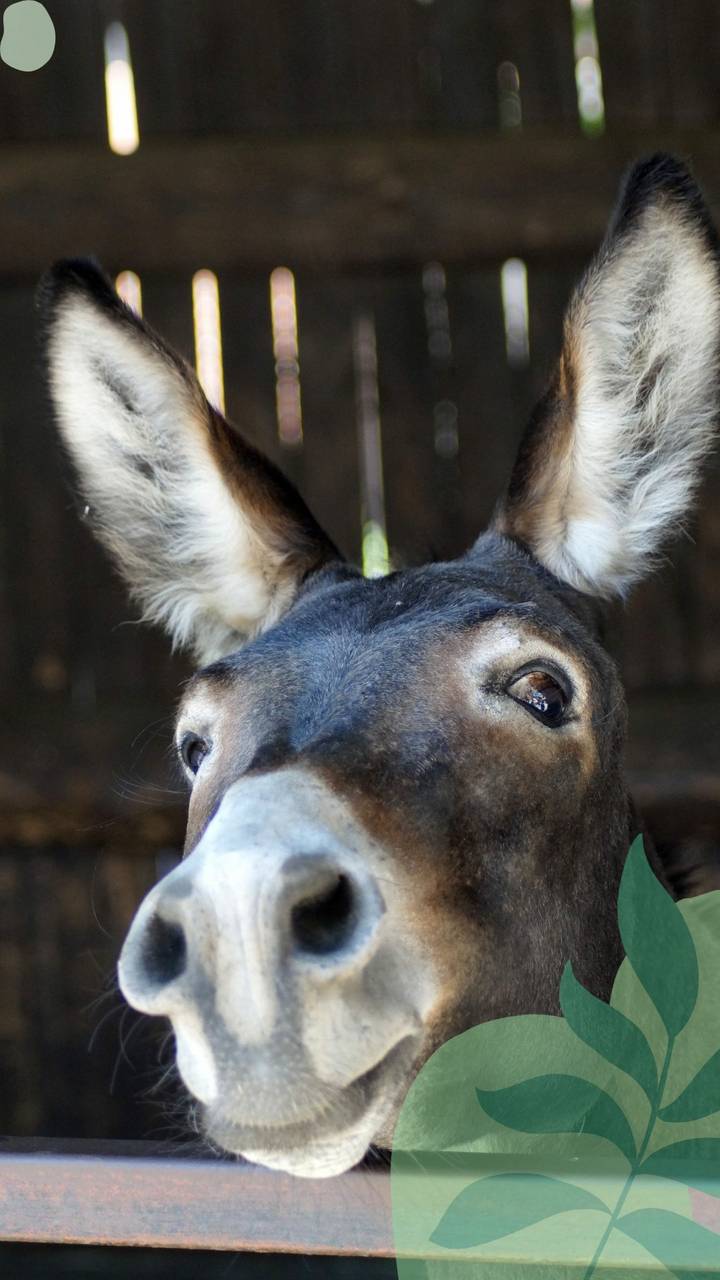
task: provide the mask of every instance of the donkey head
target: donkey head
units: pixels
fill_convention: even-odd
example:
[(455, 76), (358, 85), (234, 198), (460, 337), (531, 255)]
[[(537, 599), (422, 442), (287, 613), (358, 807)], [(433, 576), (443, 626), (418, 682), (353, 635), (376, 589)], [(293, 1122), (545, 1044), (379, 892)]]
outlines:
[(202, 1106), (206, 1130), (219, 1145), (265, 1164), (304, 1175), (329, 1175), (351, 1167), (374, 1141), (389, 1146), (395, 1115), (413, 1074), (438, 1044), (478, 1021), (519, 1012), (554, 1011), (564, 962), (598, 995), (607, 996), (620, 956), (615, 921), (616, 889), (635, 822), (621, 772), (626, 713), (618, 675), (598, 636), (600, 605), (645, 573), (667, 532), (687, 510), (714, 426), (720, 302), (715, 237), (699, 193), (685, 170), (668, 157), (655, 157), (632, 171), (605, 242), (570, 303), (558, 371), (527, 429), (508, 490), (489, 529), (462, 558), (366, 580), (344, 561), (286, 480), (207, 403), (191, 370), (121, 302), (95, 265), (59, 263), (43, 283), (51, 388), (61, 432), (78, 469), (96, 528), (146, 613), (194, 652), (201, 666), (181, 698), (176, 746), (192, 789), (185, 859), (145, 898), (119, 960), (121, 987), (132, 1006), (172, 1019), (180, 1074)]

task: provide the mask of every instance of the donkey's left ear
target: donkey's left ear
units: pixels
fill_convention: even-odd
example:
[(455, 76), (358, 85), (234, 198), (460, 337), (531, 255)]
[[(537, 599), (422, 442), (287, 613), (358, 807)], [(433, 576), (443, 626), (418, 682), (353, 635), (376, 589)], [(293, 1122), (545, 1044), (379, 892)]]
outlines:
[(191, 368), (120, 300), (106, 276), (89, 260), (59, 262), (41, 282), (40, 300), (45, 320), (50, 388), (61, 434), (75, 464), (95, 532), (106, 547), (150, 621), (162, 623), (178, 646), (190, 648), (202, 664), (224, 655), (277, 620), (290, 605), (304, 577), (339, 555), (288, 480), (208, 403)]
[(635, 166), (629, 174), (605, 242), (575, 294), (565, 320), (563, 349), (553, 382), (534, 415), (523, 440), (506, 497), (495, 518), (494, 527), (524, 544), (559, 578), (583, 590), (604, 596), (621, 593), (649, 568), (664, 538), (685, 516), (699, 478), (700, 463), (712, 444), (718, 412), (718, 359), (720, 348), (720, 273), (716, 235), (699, 190), (685, 168), (670, 156), (658, 155)]

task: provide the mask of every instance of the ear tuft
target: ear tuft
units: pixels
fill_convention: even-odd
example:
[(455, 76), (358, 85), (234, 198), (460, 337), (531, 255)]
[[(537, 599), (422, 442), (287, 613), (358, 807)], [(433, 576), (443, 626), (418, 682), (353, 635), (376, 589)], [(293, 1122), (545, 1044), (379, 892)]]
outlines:
[(608, 229), (607, 241), (631, 229), (649, 206), (662, 201), (675, 208), (680, 217), (692, 219), (698, 230), (704, 232), (709, 247), (716, 248), (718, 241), (717, 234), (698, 186), (688, 169), (678, 158), (668, 153), (657, 152), (639, 161), (628, 170), (622, 183), (615, 210)]
[(523, 440), (506, 498), (495, 520), (496, 528), (528, 546), (539, 560), (570, 585), (600, 596), (622, 593), (651, 567), (666, 536), (685, 519), (700, 477), (701, 464), (713, 443), (718, 412), (718, 375), (720, 348), (720, 269), (716, 234), (699, 190), (687, 170), (675, 158), (659, 154), (637, 164), (628, 175), (607, 238), (575, 294), (565, 320), (563, 350), (551, 387), (536, 411)]
[(88, 294), (99, 304), (115, 310), (123, 306), (109, 278), (95, 259), (91, 257), (58, 260), (43, 276), (38, 287), (38, 303), (42, 313), (49, 316), (65, 295), (70, 292), (79, 292)]

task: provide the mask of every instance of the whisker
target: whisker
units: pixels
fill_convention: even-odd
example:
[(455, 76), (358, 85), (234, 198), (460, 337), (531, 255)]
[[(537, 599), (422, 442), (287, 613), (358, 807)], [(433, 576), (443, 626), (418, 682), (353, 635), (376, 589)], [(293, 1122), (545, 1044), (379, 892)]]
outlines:
[(101, 1018), (93, 1030), (88, 1043), (88, 1053), (92, 1053), (100, 1033), (102, 1029), (113, 1016), (123, 1014), (127, 1010), (127, 1006), (124, 1006), (124, 1002), (120, 1002), (106, 1012)]
[(143, 1023), (143, 1017), (139, 1015), (128, 1033), (124, 1036), (124, 1027), (128, 1017), (134, 1012), (127, 1005), (121, 1019), (119, 1028), (120, 1046), (111, 1077), (109, 1091), (112, 1096), (120, 1067), (123, 1060), (132, 1070), (133, 1064), (128, 1055), (127, 1048), (131, 1040)]
[[(130, 745), (133, 751), (145, 734), (152, 733), (148, 741), (152, 741), (154, 737), (159, 736), (159, 727), (165, 727), (174, 723), (174, 715), (171, 714), (163, 716), (152, 722), (137, 733)], [(147, 743), (142, 744), (147, 746)]]

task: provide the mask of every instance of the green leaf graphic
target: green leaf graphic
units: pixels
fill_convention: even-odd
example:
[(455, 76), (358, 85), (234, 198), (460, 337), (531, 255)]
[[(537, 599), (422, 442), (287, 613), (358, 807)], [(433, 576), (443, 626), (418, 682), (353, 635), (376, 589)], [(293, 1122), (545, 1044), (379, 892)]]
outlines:
[(642, 837), (638, 836), (632, 845), (626, 861), (619, 892), (618, 919), (624, 949), (641, 983), (652, 999), (670, 1036), (676, 1036), (688, 1022), (696, 1003), (698, 990), (698, 968), (696, 952), (692, 937), (680, 910), (655, 876), (644, 853)]
[(609, 1215), (607, 1207), (599, 1198), (573, 1184), (540, 1174), (507, 1173), (480, 1178), (462, 1190), (447, 1209), (430, 1238), (433, 1243), (449, 1248), (461, 1249), (479, 1246), (513, 1233), (557, 1214), (573, 1210), (594, 1210)]
[[(617, 1229), (639, 1243), (671, 1270), (680, 1270), (684, 1280), (692, 1280), (693, 1274), (688, 1268), (712, 1268), (712, 1274), (717, 1275), (720, 1264), (720, 1236), (693, 1221), (671, 1211), (656, 1209), (643, 1209), (627, 1214), (616, 1222)], [(706, 1269), (702, 1280), (711, 1280)]]
[[(720, 1230), (713, 1231), (713, 1206), (720, 1206), (720, 1015), (717, 976), (720, 971), (720, 892), (709, 893), (674, 904), (652, 873), (639, 842), (634, 843), (622, 887), (622, 932), (629, 954), (616, 977), (609, 1007), (594, 999), (567, 968), (559, 992), (564, 1016), (519, 1015), (474, 1026), (437, 1050), (413, 1083), (395, 1132), (393, 1160), (393, 1219), (398, 1251), (398, 1280), (420, 1280), (409, 1268), (435, 1246), (442, 1255), (428, 1264), (428, 1276), (518, 1274), (544, 1278), (562, 1273), (578, 1280), (598, 1280), (601, 1274), (625, 1275), (623, 1258), (635, 1276), (639, 1245), (660, 1261), (644, 1264), (686, 1280), (720, 1280)], [(583, 1200), (567, 1201), (566, 1187), (573, 1187)], [(582, 1197), (601, 1197), (607, 1212)]]
[(620, 1011), (598, 999), (577, 981), (568, 961), (563, 974), (560, 989), (560, 1002), (563, 1015), (576, 1035), (608, 1061), (630, 1075), (642, 1087), (652, 1104), (657, 1090), (657, 1069), (652, 1051), (645, 1037), (638, 1027)]
[(535, 1077), (503, 1089), (489, 1091), (476, 1089), (476, 1095), (485, 1112), (493, 1119), (512, 1129), (528, 1133), (587, 1133), (605, 1138), (616, 1145), (631, 1163), (636, 1157), (636, 1149), (632, 1131), (624, 1114), (616, 1102), (597, 1086), (576, 1076), (554, 1074)]
[[(717, 1196), (720, 1191), (720, 1138), (709, 1137), (689, 1139), (671, 1144), (652, 1153), (641, 1165), (639, 1172), (672, 1179)], [(720, 1238), (718, 1244), (718, 1262), (720, 1267)]]
[(661, 1109), (659, 1113), (661, 1119), (670, 1123), (689, 1122), (707, 1117), (720, 1110), (720, 1050), (718, 1050), (705, 1064), (676, 1099), (667, 1106)]

